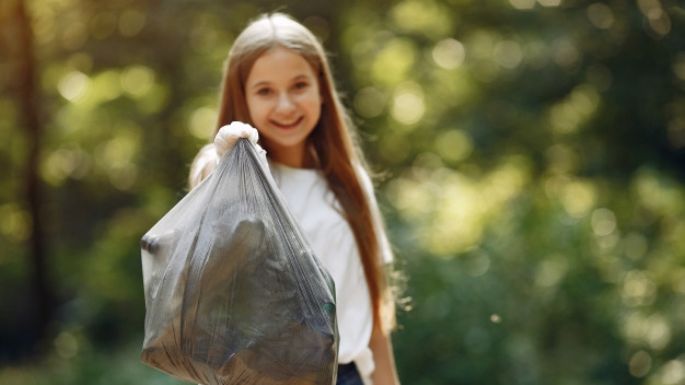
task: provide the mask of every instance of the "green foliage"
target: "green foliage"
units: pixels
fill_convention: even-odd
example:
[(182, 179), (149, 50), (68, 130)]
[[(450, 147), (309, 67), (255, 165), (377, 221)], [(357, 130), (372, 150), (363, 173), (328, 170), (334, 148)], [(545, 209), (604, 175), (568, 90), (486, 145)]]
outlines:
[[(359, 129), (366, 154), (374, 168), (386, 172), (377, 190), (398, 258), (406, 273), (413, 310), (401, 313), (394, 342), (401, 379), (407, 384), (677, 384), (685, 381), (685, 327), (685, 8), (673, 1), (473, 0), (407, 0), (399, 1), (294, 2), (286, 9), (320, 35), (331, 55), (339, 87)], [(41, 160), (50, 278), (60, 306), (41, 360), (0, 369), (0, 383), (55, 384), (177, 383), (139, 364), (136, 350), (144, 314), (138, 240), (184, 193), (188, 165), (198, 148), (213, 135), (222, 65), (233, 38), (251, 17), (280, 6), (270, 1), (230, 4), (208, 1), (91, 2), (79, 0), (29, 0), (35, 34), (42, 121), (45, 127)], [(0, 87), (0, 167), (8, 171), (0, 181), (0, 304), (19, 311), (0, 313), (0, 357), (18, 351), (30, 329), (29, 285), (31, 220), (22, 190), (27, 141), (13, 87)], [(2, 55), (0, 81), (9, 85), (15, 57)]]
[(0, 384), (42, 385), (104, 384), (113, 385), (128, 385), (134, 383), (141, 383), (151, 385), (178, 385), (187, 383), (173, 378), (147, 366), (135, 359), (139, 353), (139, 343), (128, 343), (114, 350), (95, 350), (90, 347), (82, 345), (77, 336), (68, 332), (64, 332), (55, 338), (55, 352), (38, 363), (33, 363), (7, 368), (0, 372)]

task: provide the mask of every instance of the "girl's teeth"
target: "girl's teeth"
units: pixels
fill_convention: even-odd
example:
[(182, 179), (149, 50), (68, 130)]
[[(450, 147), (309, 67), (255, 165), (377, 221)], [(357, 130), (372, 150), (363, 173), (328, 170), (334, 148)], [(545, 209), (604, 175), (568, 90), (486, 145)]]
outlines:
[(287, 127), (292, 126), (296, 124), (301, 120), (299, 119), (298, 119), (294, 121), (289, 123), (273, 122), (277, 125)]

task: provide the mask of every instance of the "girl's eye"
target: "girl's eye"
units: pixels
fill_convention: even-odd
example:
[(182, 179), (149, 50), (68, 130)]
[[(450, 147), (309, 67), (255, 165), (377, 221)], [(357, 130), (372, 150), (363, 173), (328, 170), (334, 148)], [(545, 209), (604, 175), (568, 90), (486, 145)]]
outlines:
[(261, 88), (257, 90), (257, 94), (261, 96), (266, 96), (270, 94), (271, 92), (272, 91), (268, 88)]
[(301, 90), (307, 88), (309, 84), (308, 83), (304, 81), (300, 81), (300, 82), (295, 83), (294, 87), (299, 90)]

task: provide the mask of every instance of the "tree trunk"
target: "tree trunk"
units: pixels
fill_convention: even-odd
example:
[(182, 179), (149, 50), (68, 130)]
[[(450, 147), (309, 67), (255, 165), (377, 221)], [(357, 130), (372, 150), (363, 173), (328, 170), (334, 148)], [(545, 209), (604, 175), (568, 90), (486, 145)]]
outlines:
[(51, 287), (48, 276), (44, 230), (42, 212), (42, 185), (38, 174), (42, 129), (40, 119), (39, 97), (36, 86), (36, 60), (34, 54), (32, 26), (24, 0), (16, 0), (15, 5), (18, 47), (17, 58), (20, 64), (18, 68), (16, 89), (21, 121), (26, 131), (28, 148), (24, 174), (25, 178), (24, 193), (31, 219), (31, 230), (28, 242), (30, 265), (30, 285), (33, 309), (35, 339), (39, 342), (46, 336), (48, 326), (52, 318), (54, 308), (54, 304)]

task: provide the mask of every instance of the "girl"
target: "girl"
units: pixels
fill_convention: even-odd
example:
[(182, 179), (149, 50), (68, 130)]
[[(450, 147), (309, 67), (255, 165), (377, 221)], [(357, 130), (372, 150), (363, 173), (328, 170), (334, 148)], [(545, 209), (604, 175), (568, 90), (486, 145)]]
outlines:
[(298, 221), (316, 254), (334, 279), (336, 287), (338, 327), (340, 332), (338, 384), (391, 385), (399, 384), (396, 372), (389, 333), (394, 323), (394, 305), (383, 275), (383, 264), (392, 261), (392, 256), (373, 193), (372, 183), (364, 167), (361, 154), (352, 137), (352, 128), (336, 91), (327, 60), (321, 44), (308, 29), (284, 14), (276, 13), (262, 16), (247, 26), (234, 42), (225, 66), (216, 136), (213, 143), (202, 148), (191, 165), (189, 181), (191, 189), (201, 182), (216, 166), (220, 157), (232, 148), (239, 137), (246, 137), (256, 143), (258, 136), (267, 153), (270, 169), (293, 214)]

